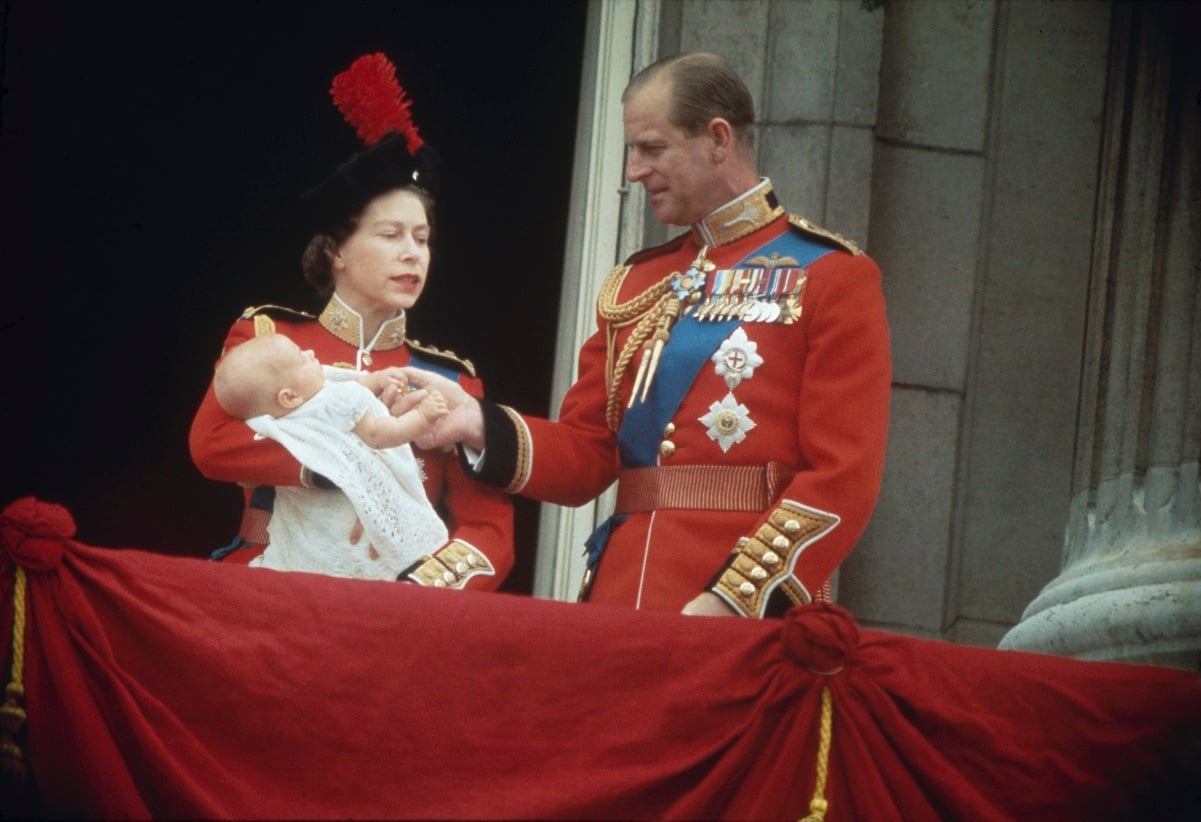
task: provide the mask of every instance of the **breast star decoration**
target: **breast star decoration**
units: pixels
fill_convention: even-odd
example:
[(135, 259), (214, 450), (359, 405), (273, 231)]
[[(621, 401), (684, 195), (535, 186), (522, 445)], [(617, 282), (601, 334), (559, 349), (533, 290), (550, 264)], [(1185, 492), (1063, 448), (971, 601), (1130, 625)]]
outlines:
[(720, 346), (710, 358), (714, 362), (717, 375), (722, 377), (730, 390), (736, 388), (742, 380), (751, 378), (755, 369), (763, 364), (764, 360), (757, 352), (757, 343), (750, 341), (743, 327), (738, 327)]
[(747, 432), (755, 427), (754, 421), (750, 419), (746, 406), (738, 402), (732, 393), (728, 393), (722, 400), (711, 404), (708, 413), (697, 419), (706, 427), (709, 438), (717, 442), (723, 452), (728, 452), (733, 445), (741, 442), (746, 438)]

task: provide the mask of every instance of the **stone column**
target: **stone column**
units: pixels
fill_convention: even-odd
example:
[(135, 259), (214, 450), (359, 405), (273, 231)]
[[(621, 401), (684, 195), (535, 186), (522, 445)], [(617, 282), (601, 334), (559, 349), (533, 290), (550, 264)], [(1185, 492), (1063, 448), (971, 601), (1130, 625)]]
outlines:
[(1099, 188), (1072, 493), (1061, 573), (1044, 588), (999, 646), (1068, 656), (1201, 668), (1201, 506), (1198, 470), (1201, 442), (1201, 68), (1191, 36), (1199, 16), (1189, 3), (1115, 3), (1107, 108)]

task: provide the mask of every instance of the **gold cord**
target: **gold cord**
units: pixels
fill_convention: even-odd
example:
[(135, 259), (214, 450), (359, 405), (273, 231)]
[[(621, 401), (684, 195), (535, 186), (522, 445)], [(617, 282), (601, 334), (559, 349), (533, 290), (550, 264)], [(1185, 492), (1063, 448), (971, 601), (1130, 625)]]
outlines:
[[(670, 286), (673, 277), (678, 276), (674, 272), (624, 303), (617, 303), (617, 295), (632, 266), (626, 265), (613, 269), (604, 281), (598, 297), (598, 312), (607, 325), (607, 354), (606, 369), (607, 391), (606, 420), (610, 430), (616, 432), (620, 424), (622, 410), (619, 396), (621, 384), (634, 358), (667, 310), (668, 303), (675, 299)], [(614, 357), (617, 332), (633, 324), (634, 328), (618, 355)]]
[(828, 775), (828, 762), (832, 733), (832, 698), (828, 686), (822, 686), (822, 708), (819, 747), (816, 766), (816, 779), (813, 798), (810, 802), (808, 815), (802, 818), (801, 822), (823, 822), (828, 808), (828, 803), (824, 796)]
[(24, 569), (19, 565), (15, 567), (13, 593), (12, 673), (7, 687), (5, 703), (0, 708), (0, 771), (3, 775), (3, 783), (11, 785), (22, 785), (26, 781), (27, 769), (22, 750), (16, 742), (16, 737), (26, 722), (26, 712), (22, 706), (24, 701), (23, 676), (27, 578)]

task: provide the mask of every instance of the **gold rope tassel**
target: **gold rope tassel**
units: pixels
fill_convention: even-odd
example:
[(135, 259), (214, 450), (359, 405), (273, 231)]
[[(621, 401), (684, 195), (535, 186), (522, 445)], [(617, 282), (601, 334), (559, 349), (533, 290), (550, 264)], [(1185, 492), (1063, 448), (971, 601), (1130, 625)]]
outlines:
[(810, 802), (808, 815), (802, 818), (801, 822), (823, 822), (828, 809), (828, 803), (824, 797), (828, 774), (828, 762), (832, 733), (832, 698), (828, 686), (822, 686), (822, 707), (819, 746), (816, 767), (816, 779), (813, 797)]
[(22, 749), (16, 742), (16, 737), (25, 724), (23, 675), (27, 577), (22, 566), (15, 566), (13, 598), (12, 673), (6, 688), (6, 699), (0, 710), (0, 780), (7, 786), (21, 786), (25, 784), (28, 772)]

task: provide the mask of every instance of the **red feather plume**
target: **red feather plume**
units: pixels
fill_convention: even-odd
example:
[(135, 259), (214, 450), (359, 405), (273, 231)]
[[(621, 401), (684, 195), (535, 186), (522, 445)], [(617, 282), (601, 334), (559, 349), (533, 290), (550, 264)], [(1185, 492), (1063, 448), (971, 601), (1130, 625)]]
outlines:
[(360, 139), (368, 145), (373, 145), (390, 132), (397, 131), (405, 136), (409, 152), (414, 155), (424, 144), (410, 114), (411, 100), (406, 99), (404, 90), (397, 81), (395, 67), (383, 53), (374, 53), (358, 57), (349, 68), (334, 78), (331, 88), (333, 100), (347, 122), (355, 128)]

